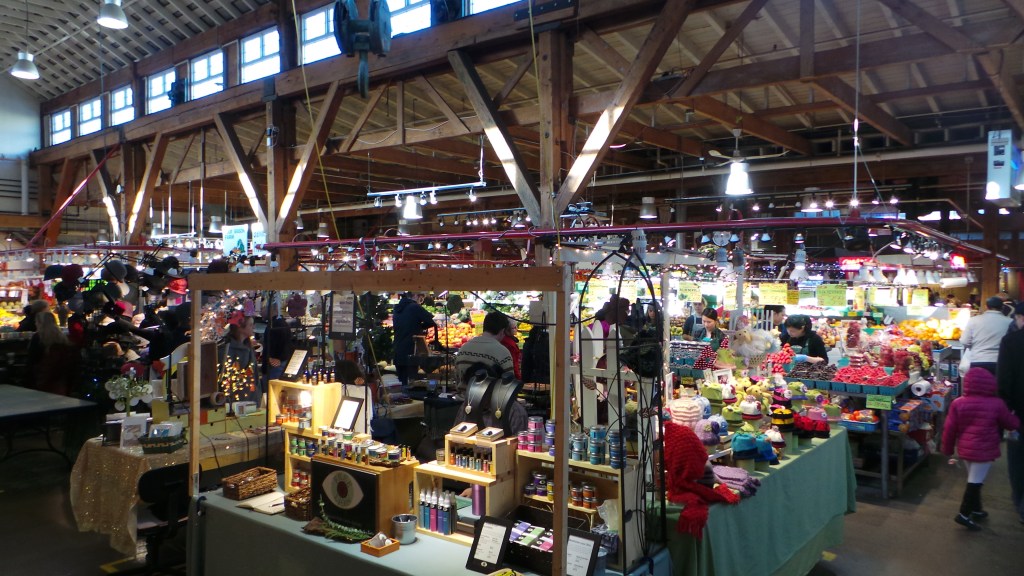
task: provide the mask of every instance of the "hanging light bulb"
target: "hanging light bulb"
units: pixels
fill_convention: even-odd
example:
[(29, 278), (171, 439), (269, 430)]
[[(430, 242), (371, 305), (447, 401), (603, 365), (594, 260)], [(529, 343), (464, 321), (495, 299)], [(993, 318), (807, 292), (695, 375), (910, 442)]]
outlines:
[[(27, 48), (23, 51), (19, 51), (17, 60), (10, 70), (10, 73), (17, 78), (28, 80), (35, 80), (39, 78), (40, 74), (38, 68), (34, 62), (34, 56)], [(24, 37), (27, 42), (28, 36), (28, 28), (29, 12), (28, 1), (26, 0), (25, 4)]]
[(858, 272), (857, 278), (858, 282), (863, 283), (873, 283), (872, 267), (863, 264)]
[(890, 204), (895, 205), (899, 202), (899, 201), (895, 194), (893, 194), (890, 199), (889, 202)]
[(771, 241), (771, 237), (768, 231), (766, 230), (761, 234), (760, 239), (761, 242), (767, 242)]
[(440, 227), (444, 227), (445, 225), (445, 221), (443, 218), (438, 221), (438, 226)]
[(893, 284), (899, 286), (903, 286), (907, 285), (907, 278), (905, 270), (901, 266), (897, 272), (893, 280)]
[(723, 207), (720, 203), (715, 209), (716, 212), (720, 213), (723, 211)]
[(403, 210), (403, 218), (409, 220), (418, 220), (423, 218), (422, 210), (420, 205), (415, 197), (411, 195), (406, 196), (405, 206)]
[(710, 238), (707, 234), (702, 231), (702, 234), (700, 239), (700, 243), (703, 244), (707, 244), (711, 242)]
[(911, 268), (906, 275), (906, 279), (907, 285), (912, 286), (919, 286), (920, 284), (919, 278), (915, 270)]
[(396, 194), (394, 198), (395, 204), (396, 207), (401, 208), (403, 205), (402, 201), (401, 196)]
[(749, 184), (749, 176), (747, 170), (747, 164), (744, 162), (732, 162), (730, 165), (730, 172), (727, 180), (727, 184), (725, 194), (729, 196), (737, 196), (748, 195), (754, 193)]
[(374, 200), (374, 207), (378, 208), (382, 207), (382, 199), (379, 197), (375, 197)]
[(470, 202), (476, 202), (477, 198), (475, 191), (471, 189), (468, 193), (468, 197)]
[(104, 0), (104, 5), (100, 8), (97, 19), (97, 23), (104, 27), (112, 29), (124, 29), (128, 27), (128, 23), (126, 15), (121, 5), (121, 0)]
[(756, 212), (760, 211), (760, 207), (758, 203), (756, 202), (751, 206), (752, 211)]
[(658, 217), (657, 210), (655, 206), (655, 197), (643, 197), (641, 207), (640, 206), (639, 218), (646, 220), (655, 219)]
[(208, 232), (212, 234), (218, 234), (222, 233), (221, 222), (221, 216), (211, 216), (211, 220), (210, 224), (208, 228)]
[(426, 205), (428, 200), (427, 199), (426, 195), (422, 192), (419, 197), (419, 203), (422, 207)]
[(826, 200), (824, 206), (825, 204), (825, 208), (830, 210), (835, 207), (834, 206), (835, 204), (833, 198), (829, 195)]
[(435, 191), (431, 191), (429, 194), (429, 202), (432, 206), (437, 204), (437, 199)]
[(297, 231), (300, 230), (304, 230), (304, 227), (303, 222), (301, 217), (296, 217), (295, 222), (295, 228)]
[(815, 195), (812, 195), (809, 203), (807, 207), (803, 209), (804, 212), (813, 213), (817, 213), (822, 211), (817, 200)]
[(805, 242), (804, 236), (802, 232), (798, 232), (795, 237), (794, 239), (794, 243), (801, 244)]
[(849, 203), (850, 207), (854, 207), (854, 208), (859, 206), (859, 201), (857, 195), (853, 195), (855, 196), (852, 196), (850, 201)]
[(740, 242), (741, 238), (734, 232), (733, 232), (730, 237), (729, 241), (732, 243)]
[(317, 235), (318, 239), (325, 239), (331, 237), (328, 230), (328, 226), (326, 222), (320, 222), (318, 226)]

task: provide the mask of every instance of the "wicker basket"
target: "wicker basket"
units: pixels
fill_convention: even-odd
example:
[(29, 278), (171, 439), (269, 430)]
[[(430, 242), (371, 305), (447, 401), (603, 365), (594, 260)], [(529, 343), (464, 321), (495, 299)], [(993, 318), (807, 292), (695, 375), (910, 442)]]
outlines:
[(177, 436), (165, 437), (160, 437), (140, 436), (138, 439), (144, 453), (148, 454), (163, 453), (172, 453), (184, 446), (187, 442), (187, 437), (184, 431)]
[(223, 497), (235, 500), (243, 500), (269, 492), (275, 489), (277, 482), (277, 475), (274, 469), (262, 467), (256, 467), (223, 479)]
[(302, 521), (307, 521), (311, 520), (313, 516), (312, 509), (312, 491), (310, 487), (305, 487), (285, 497), (285, 516), (292, 519)]

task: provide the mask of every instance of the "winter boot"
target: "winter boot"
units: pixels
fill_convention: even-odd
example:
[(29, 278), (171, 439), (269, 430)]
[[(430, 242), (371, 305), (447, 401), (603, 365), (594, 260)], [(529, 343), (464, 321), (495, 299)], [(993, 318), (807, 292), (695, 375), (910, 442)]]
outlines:
[(980, 508), (977, 504), (980, 502), (980, 492), (981, 484), (975, 483), (967, 483), (960, 508), (960, 512), (954, 521), (974, 532), (982, 529), (971, 517), (971, 513)]

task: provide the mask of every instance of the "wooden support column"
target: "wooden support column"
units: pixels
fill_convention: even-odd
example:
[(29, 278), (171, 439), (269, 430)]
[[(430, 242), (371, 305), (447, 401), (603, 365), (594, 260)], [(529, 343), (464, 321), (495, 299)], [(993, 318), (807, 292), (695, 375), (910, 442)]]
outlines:
[(549, 228), (555, 227), (559, 214), (554, 211), (554, 199), (569, 159), (573, 154), (572, 131), (569, 121), (569, 101), (572, 94), (572, 45), (564, 31), (558, 29), (542, 32), (538, 41), (540, 88), (539, 106), (540, 112), (539, 139), (540, 147), (540, 179), (539, 188), (542, 219), (537, 225)]
[(555, 213), (560, 213), (578, 197), (608, 151), (608, 146), (619, 131), (653, 75), (668, 48), (675, 39), (683, 23), (695, 7), (695, 0), (681, 0), (667, 3), (655, 21), (632, 66), (616, 91), (609, 105), (605, 108), (559, 190), (556, 200)]
[(456, 50), (448, 53), (449, 60), (466, 93), (467, 98), (473, 106), (478, 115), (485, 134), (503, 166), (526, 211), (534, 221), (541, 221), (542, 217), (536, 185), (527, 172), (522, 156), (510, 135), (507, 127), (487, 91), (469, 56), (464, 52)]
[(223, 141), (228, 158), (233, 164), (244, 193), (257, 220), (264, 225), (264, 230), (269, 230), (266, 212), (265, 212), (257, 189), (255, 176), (251, 169), (246, 152), (242, 146), (233, 128), (223, 113), (217, 113), (214, 117), (215, 123)]
[(1000, 264), (996, 254), (999, 248), (999, 237), (1000, 231), (998, 210), (990, 204), (983, 218), (984, 225), (982, 243), (982, 247), (991, 251), (991, 255), (985, 256), (981, 259), (980, 286), (979, 300), (983, 307), (985, 299), (996, 294), (1000, 291)]
[(37, 168), (37, 212), (41, 215), (46, 215), (52, 213), (53, 202), (55, 194), (53, 178), (52, 165), (40, 164)]
[(161, 165), (170, 139), (162, 133), (158, 133), (155, 138), (144, 173), (136, 190), (126, 230), (129, 245), (136, 243), (140, 240), (142, 229), (141, 220), (160, 174)]
[[(80, 159), (68, 158), (63, 161), (56, 191), (53, 197), (53, 203), (51, 207), (51, 215), (53, 210), (57, 210), (66, 200), (74, 187), (74, 179), (80, 165)], [(55, 245), (61, 231), (63, 213), (56, 215), (45, 234), (45, 247), (50, 247)]]

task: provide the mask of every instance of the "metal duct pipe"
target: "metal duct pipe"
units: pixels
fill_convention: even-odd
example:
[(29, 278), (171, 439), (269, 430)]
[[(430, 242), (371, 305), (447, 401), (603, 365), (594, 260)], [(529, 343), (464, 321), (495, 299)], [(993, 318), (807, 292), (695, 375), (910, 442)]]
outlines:
[[(637, 230), (653, 233), (671, 234), (681, 232), (695, 232), (705, 229), (721, 230), (834, 228), (859, 226), (880, 228), (890, 226), (913, 232), (946, 245), (983, 256), (992, 256), (993, 251), (970, 244), (914, 221), (853, 218), (764, 218), (708, 222), (694, 222), (636, 225), (625, 225), (568, 229), (545, 229), (509, 230), (502, 232), (445, 234), (434, 234), (415, 236), (386, 236), (332, 240), (267, 243), (262, 248), (269, 250), (284, 248), (301, 249), (334, 246), (364, 246), (368, 245), (444, 241), (450, 242), (484, 240), (555, 239), (561, 237), (621, 235)], [(1005, 256), (995, 255), (1001, 259), (1008, 260)]]

